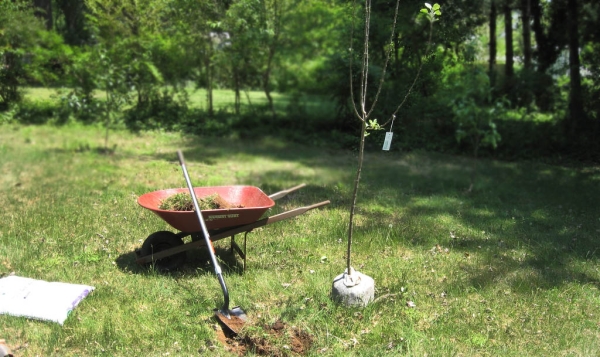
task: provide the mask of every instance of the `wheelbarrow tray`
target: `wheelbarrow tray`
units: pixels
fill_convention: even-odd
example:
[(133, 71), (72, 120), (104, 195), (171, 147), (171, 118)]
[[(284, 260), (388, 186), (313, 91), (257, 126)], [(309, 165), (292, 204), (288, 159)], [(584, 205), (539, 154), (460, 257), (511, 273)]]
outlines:
[[(221, 186), (195, 187), (194, 191), (197, 197), (202, 198), (216, 193), (233, 206), (242, 207), (240, 208), (201, 210), (207, 229), (211, 230), (248, 224), (257, 221), (267, 210), (275, 205), (274, 201), (259, 188), (251, 186), (234, 185), (236, 186)], [(189, 193), (188, 188), (174, 188), (155, 191), (144, 194), (138, 198), (138, 204), (154, 213), (174, 228), (183, 232), (199, 232), (201, 229), (198, 219), (193, 211), (181, 211), (163, 210), (159, 208), (163, 200), (177, 193)]]

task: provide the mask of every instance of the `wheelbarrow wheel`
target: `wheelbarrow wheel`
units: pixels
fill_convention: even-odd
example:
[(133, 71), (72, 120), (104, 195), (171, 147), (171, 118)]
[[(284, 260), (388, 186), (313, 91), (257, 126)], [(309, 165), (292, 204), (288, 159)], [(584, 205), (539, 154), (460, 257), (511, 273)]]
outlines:
[[(172, 232), (166, 231), (158, 231), (148, 236), (141, 247), (141, 256), (148, 256), (170, 248), (176, 247), (184, 244), (182, 239)], [(159, 259), (153, 260), (154, 267), (160, 271), (170, 271), (175, 270), (181, 266), (186, 260), (186, 253), (184, 252), (175, 254)]]

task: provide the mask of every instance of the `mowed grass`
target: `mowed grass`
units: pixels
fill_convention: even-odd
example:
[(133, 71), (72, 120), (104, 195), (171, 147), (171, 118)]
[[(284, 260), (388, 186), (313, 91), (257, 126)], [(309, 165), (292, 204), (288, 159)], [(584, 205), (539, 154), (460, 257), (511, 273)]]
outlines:
[(466, 194), (472, 165), (469, 159), (429, 153), (367, 152), (361, 183), (352, 258), (354, 268), (376, 279), (376, 300), (363, 309), (335, 304), (329, 297), (333, 278), (344, 271), (348, 214), (356, 165), (356, 153), (291, 144), (267, 136), (253, 140), (205, 138), (160, 132), (135, 133), (112, 131), (109, 142), (117, 145), (114, 155), (102, 155), (103, 129), (75, 125), (63, 126), (0, 126), (0, 277), (11, 273), (30, 278), (93, 285), (97, 289), (79, 304), (63, 325), (0, 315), (1, 335), (19, 356), (162, 356), (233, 355), (217, 338), (213, 309), (222, 305), (222, 294), (206, 251), (187, 251), (188, 260), (180, 271), (164, 274), (135, 263), (135, 251), (149, 234), (161, 230), (176, 231), (136, 202), (138, 196), (149, 191), (186, 186), (175, 152), (183, 150), (194, 186), (245, 184), (257, 186), (269, 194), (305, 182), (308, 186), (278, 201), (271, 214), (326, 200), (332, 204), (290, 219), (257, 229), (248, 234), (248, 267), (242, 273), (241, 260), (228, 254), (228, 239), (215, 243), (234, 305), (242, 306), (250, 318), (243, 334), (263, 336), (278, 354), (291, 355), (286, 338), (267, 333), (262, 327), (279, 320), (311, 335), (312, 343), (304, 355), (347, 356), (451, 356), (591, 356), (600, 354), (599, 303), (600, 167), (567, 168), (534, 163), (478, 162), (479, 173), (472, 193)]
[[(336, 110), (335, 103), (322, 96), (304, 94), (290, 95), (274, 92), (270, 94), (274, 102), (274, 107), (277, 112), (285, 112), (291, 106), (294, 112), (302, 111), (306, 116), (329, 117), (334, 114)], [(34, 102), (41, 102), (56, 103), (60, 101), (60, 97), (68, 93), (68, 88), (26, 87), (23, 91), (25, 98)], [(213, 110), (216, 112), (223, 112), (234, 113), (235, 92), (228, 89), (214, 89), (212, 94), (213, 98)], [(240, 104), (242, 112), (255, 109), (258, 107), (268, 107), (268, 101), (264, 91), (245, 91), (241, 93)], [(207, 92), (203, 87), (197, 89), (192, 86), (188, 86), (186, 90), (188, 97), (187, 103), (190, 108), (194, 108), (206, 111), (208, 109)], [(94, 92), (94, 97), (104, 102), (106, 96), (104, 91), (98, 90)]]

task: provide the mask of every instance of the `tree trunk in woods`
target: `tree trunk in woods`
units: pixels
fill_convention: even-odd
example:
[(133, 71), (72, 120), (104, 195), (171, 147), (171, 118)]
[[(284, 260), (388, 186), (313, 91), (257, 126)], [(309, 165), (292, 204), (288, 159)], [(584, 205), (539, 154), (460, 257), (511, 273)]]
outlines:
[(47, 30), (52, 30), (53, 28), (52, 0), (35, 0), (33, 1), (35, 9), (35, 15), (44, 21)]
[(535, 40), (535, 49), (532, 54), (535, 58), (535, 68), (536, 74), (535, 78), (534, 91), (536, 103), (539, 109), (545, 112), (551, 111), (553, 104), (553, 95), (550, 89), (554, 86), (552, 78), (547, 72), (548, 68), (555, 62), (561, 50), (561, 46), (557, 45), (558, 41), (555, 37), (550, 35), (552, 24), (545, 26), (543, 19), (543, 10), (541, 0), (530, 0), (530, 11), (532, 19), (532, 29)]
[(512, 10), (508, 1), (505, 3), (503, 8), (505, 24), (505, 57), (506, 55), (505, 72), (506, 80), (511, 82), (514, 75), (514, 56), (513, 45), (512, 22)]
[(270, 110), (274, 118), (276, 116), (276, 112), (271, 94), (270, 83), (271, 75), (273, 68), (273, 62), (279, 43), (281, 32), (282, 23), (281, 22), (281, 18), (283, 15), (283, 5), (279, 1), (275, 1), (272, 3), (273, 9), (273, 36), (270, 40), (268, 46), (268, 53), (266, 67), (262, 75), (263, 85), (263, 89), (267, 98)]
[(559, 26), (562, 32), (565, 23), (567, 23), (567, 18), (566, 11), (560, 11), (558, 15), (553, 15), (549, 23), (545, 23), (544, 16), (544, 10), (542, 6), (542, 2), (547, 0), (529, 0), (531, 5), (530, 10), (532, 21), (532, 28), (535, 38), (536, 46), (534, 54), (536, 58), (536, 65), (538, 73), (545, 73), (556, 61), (560, 53), (564, 49), (563, 39), (556, 36), (556, 28)]
[(523, 44), (524, 66), (525, 70), (530, 70), (532, 67), (532, 55), (531, 32), (531, 0), (522, 0), (521, 6), (522, 14), (522, 26)]
[(493, 89), (496, 81), (496, 75), (495, 68), (496, 64), (497, 46), (496, 32), (497, 18), (496, 0), (491, 0), (490, 18), (490, 22), (489, 26), (490, 30), (489, 35), (490, 40), (489, 47), (489, 72), (490, 84)]
[(503, 92), (508, 95), (511, 100), (514, 100), (513, 96), (514, 84), (514, 57), (513, 44), (512, 13), (512, 9), (509, 1), (505, 1), (503, 8), (504, 19), (505, 25), (505, 76), (503, 86)]
[(533, 52), (531, 38), (531, 0), (521, 0), (522, 37), (523, 45), (523, 71), (525, 81), (529, 83), (529, 85), (525, 85), (525, 88), (519, 88), (519, 101), (518, 105), (530, 108), (530, 105), (534, 102), (535, 98), (533, 94), (534, 88), (532, 72), (533, 72), (532, 61)]
[(63, 30), (65, 42), (71, 45), (81, 45), (89, 39), (89, 34), (85, 27), (85, 2), (81, 1), (63, 0), (56, 0), (56, 12), (64, 17), (64, 25)]
[(546, 52), (545, 48), (546, 48), (548, 42), (547, 38), (542, 22), (542, 11), (541, 7), (540, 0), (531, 0), (531, 8), (530, 8), (532, 19), (532, 29), (535, 37), (536, 43), (536, 55), (538, 71), (544, 73), (547, 67), (542, 65), (540, 60)]
[(263, 74), (263, 90), (267, 98), (268, 102), (269, 108), (273, 117), (275, 117), (276, 113), (272, 97), (270, 93), (270, 84), (269, 86), (270, 78), (270, 74), (271, 70), (270, 65), (271, 60), (269, 60), (269, 64), (268, 67)]
[(240, 114), (241, 104), (240, 83), (239, 75), (238, 71), (234, 69), (234, 91), (235, 95), (234, 106), (235, 114), (238, 115)]
[(209, 54), (207, 57), (206, 64), (206, 69), (207, 91), (207, 110), (209, 115), (211, 116), (214, 114), (213, 103), (213, 99), (212, 76), (212, 62)]
[(581, 79), (580, 70), (578, 20), (578, 0), (568, 0), (568, 19), (567, 26), (569, 46), (569, 66), (570, 86), (567, 123), (568, 129), (568, 135), (574, 137), (579, 133), (586, 131), (586, 120), (583, 108)]

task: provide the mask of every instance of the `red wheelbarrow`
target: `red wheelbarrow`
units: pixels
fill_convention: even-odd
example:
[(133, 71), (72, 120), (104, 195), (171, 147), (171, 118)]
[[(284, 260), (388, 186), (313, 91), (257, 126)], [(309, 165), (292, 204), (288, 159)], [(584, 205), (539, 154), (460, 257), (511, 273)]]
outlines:
[[(256, 228), (297, 216), (313, 209), (329, 204), (329, 200), (307, 206), (301, 207), (261, 219), (267, 210), (275, 205), (274, 201), (305, 186), (302, 184), (267, 196), (260, 188), (252, 186), (227, 186), (195, 187), (194, 191), (197, 197), (209, 196), (216, 193), (233, 206), (238, 208), (203, 210), (202, 213), (211, 242), (231, 237), (231, 253), (236, 253), (242, 258), (244, 271), (246, 267), (246, 248), (247, 234)], [(156, 268), (162, 271), (175, 270), (185, 262), (187, 250), (196, 249), (207, 246), (196, 214), (192, 211), (173, 211), (163, 210), (159, 208), (161, 201), (172, 195), (182, 192), (189, 192), (187, 188), (161, 190), (147, 193), (138, 198), (138, 203), (143, 207), (150, 210), (180, 232), (160, 231), (150, 234), (143, 243), (141, 248), (136, 251), (137, 263), (142, 264), (153, 263)], [(244, 232), (243, 249), (235, 242), (235, 235)], [(191, 236), (191, 241), (185, 244), (183, 238)]]

